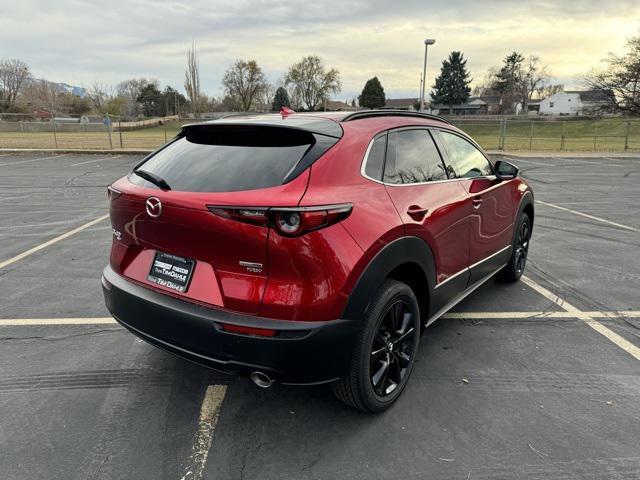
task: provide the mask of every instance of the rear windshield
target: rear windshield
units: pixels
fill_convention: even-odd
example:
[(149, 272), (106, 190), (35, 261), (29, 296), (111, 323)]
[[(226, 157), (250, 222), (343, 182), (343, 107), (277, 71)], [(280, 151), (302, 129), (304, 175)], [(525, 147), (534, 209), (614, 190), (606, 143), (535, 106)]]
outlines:
[[(258, 189), (281, 185), (287, 174), (302, 158), (315, 141), (311, 133), (297, 130), (269, 127), (239, 127), (195, 128), (187, 130), (187, 134), (154, 155), (137, 167), (161, 178), (175, 191), (207, 192), (225, 192)], [(128, 179), (133, 183), (151, 188), (157, 188), (153, 184), (133, 173)]]

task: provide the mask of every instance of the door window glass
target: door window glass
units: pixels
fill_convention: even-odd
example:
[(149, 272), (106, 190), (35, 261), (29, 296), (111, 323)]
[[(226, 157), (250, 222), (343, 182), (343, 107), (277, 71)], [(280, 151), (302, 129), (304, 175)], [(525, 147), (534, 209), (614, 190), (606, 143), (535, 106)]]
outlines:
[(448, 179), (439, 153), (428, 131), (423, 129), (403, 130), (389, 132), (388, 136), (387, 151), (385, 167), (384, 181), (393, 184), (411, 184)]
[(488, 176), (493, 174), (492, 166), (485, 156), (471, 143), (459, 136), (441, 131), (438, 134), (446, 146), (449, 153), (447, 161), (447, 167), (451, 177), (460, 178), (471, 178), (475, 177)]

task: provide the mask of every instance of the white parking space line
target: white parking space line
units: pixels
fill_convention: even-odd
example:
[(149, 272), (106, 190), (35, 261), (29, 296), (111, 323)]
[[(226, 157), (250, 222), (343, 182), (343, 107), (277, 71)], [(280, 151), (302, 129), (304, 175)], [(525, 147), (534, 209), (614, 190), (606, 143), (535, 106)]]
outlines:
[(181, 480), (200, 480), (203, 476), (209, 451), (213, 440), (213, 436), (220, 411), (221, 405), (224, 399), (227, 387), (224, 385), (208, 385), (201, 408), (197, 429), (188, 463), (185, 468)]
[(0, 269), (4, 268), (30, 255), (59, 242), (94, 225), (108, 218), (108, 214), (99, 217), (87, 223), (49, 240), (43, 243), (23, 252), (18, 255), (6, 260), (0, 262)]
[(553, 302), (566, 311), (572, 313), (596, 331), (607, 338), (616, 345), (630, 354), (638, 360), (640, 360), (640, 348), (633, 344), (595, 320), (592, 316), (583, 315), (585, 312), (580, 311), (579, 309), (560, 297), (554, 294), (528, 277), (524, 276), (521, 279), (524, 283), (534, 290)]
[(71, 166), (77, 166), (82, 165), (99, 162), (102, 161), (111, 161), (111, 160), (123, 157), (123, 155), (116, 155), (118, 156), (108, 157), (103, 157), (98, 159), (87, 161), (72, 164)]
[(447, 319), (502, 319), (506, 320), (527, 319), (571, 319), (575, 318), (579, 319), (590, 318), (640, 318), (640, 311), (558, 311), (512, 311), (508, 312), (450, 312), (441, 317)]
[(47, 157), (42, 157), (26, 160), (16, 161), (14, 162), (0, 163), (0, 167), (19, 164), (28, 163), (47, 160), (63, 157), (68, 155), (64, 154), (60, 154), (62, 155), (58, 155)]
[(557, 205), (542, 201), (536, 199), (536, 203), (546, 206), (564, 211), (593, 220), (599, 222), (610, 225), (627, 230), (635, 232), (640, 232), (640, 229), (630, 226), (621, 224), (614, 222), (598, 217), (587, 214), (570, 209)]
[(517, 163), (522, 162), (536, 165), (545, 166), (553, 166), (553, 164), (549, 163), (545, 163), (528, 160), (520, 158), (515, 158), (517, 159), (512, 160)]
[(118, 324), (112, 317), (100, 317), (88, 318), (82, 317), (84, 318), (27, 318), (5, 319), (0, 319), (0, 326), (44, 326), (51, 325), (55, 326), (64, 325), (91, 325)]
[(581, 159), (579, 160), (570, 158), (562, 157), (556, 157), (558, 160), (563, 161), (567, 161), (574, 162), (580, 164), (600, 165), (604, 165), (604, 164), (597, 162), (593, 162)]

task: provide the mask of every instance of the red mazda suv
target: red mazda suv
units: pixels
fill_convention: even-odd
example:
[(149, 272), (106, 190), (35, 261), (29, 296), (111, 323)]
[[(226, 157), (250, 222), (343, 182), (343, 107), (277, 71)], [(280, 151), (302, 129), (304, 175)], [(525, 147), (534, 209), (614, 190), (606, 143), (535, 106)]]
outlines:
[(103, 270), (102, 283), (106, 306), (118, 322), (145, 341), (184, 358), (223, 371), (248, 375), (256, 385), (330, 383), (338, 399), (364, 411), (383, 411), (401, 395), (415, 363), (422, 330), (495, 274), (509, 282), (519, 280), (525, 266), (534, 216), (533, 193), (514, 165), (503, 161), (492, 162), (472, 139), (442, 118), (426, 114), (395, 111), (360, 111), (310, 114), (286, 113), (227, 118), (184, 126), (175, 139), (142, 160), (131, 172), (108, 187), (113, 240), (109, 265)]

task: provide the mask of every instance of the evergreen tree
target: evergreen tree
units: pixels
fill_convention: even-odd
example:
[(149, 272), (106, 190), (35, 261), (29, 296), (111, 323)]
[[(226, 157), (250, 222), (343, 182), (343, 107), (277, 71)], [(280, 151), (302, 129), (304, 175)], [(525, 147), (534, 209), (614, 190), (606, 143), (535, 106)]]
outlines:
[(368, 108), (379, 108), (385, 106), (386, 100), (384, 90), (378, 78), (377, 77), (373, 77), (366, 82), (361, 94), (358, 98), (359, 104), (360, 106)]
[(279, 87), (276, 91), (272, 104), (272, 111), (280, 111), (282, 107), (290, 108), (291, 104), (287, 90), (283, 87)]
[(443, 61), (440, 75), (436, 79), (431, 96), (433, 104), (441, 104), (448, 105), (450, 115), (453, 111), (453, 105), (458, 105), (467, 101), (471, 91), (469, 85), (471, 81), (470, 75), (466, 68), (466, 60), (461, 52), (457, 51), (453, 51), (446, 60)]
[(155, 83), (149, 83), (141, 89), (136, 99), (137, 102), (142, 104), (143, 112), (146, 117), (151, 117), (162, 114), (164, 105), (162, 94)]
[(522, 81), (523, 71), (524, 56), (518, 52), (515, 51), (505, 57), (502, 65), (493, 79), (491, 86), (500, 96), (502, 105), (505, 113), (511, 113), (516, 102), (520, 102), (522, 99), (518, 91), (519, 85)]

